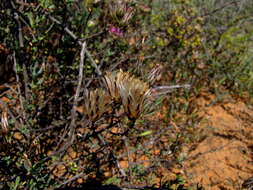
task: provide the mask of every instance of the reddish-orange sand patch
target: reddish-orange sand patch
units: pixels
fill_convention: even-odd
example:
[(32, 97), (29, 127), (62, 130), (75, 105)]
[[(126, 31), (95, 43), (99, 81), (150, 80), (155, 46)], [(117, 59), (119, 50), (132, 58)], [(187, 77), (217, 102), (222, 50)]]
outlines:
[(214, 103), (215, 101), (214, 97), (201, 97), (197, 102), (200, 107), (200, 114), (203, 118), (204, 122), (200, 122), (199, 126), (202, 131), (205, 138), (201, 141), (188, 149), (188, 157), (183, 164), (187, 179), (193, 184), (201, 184), (207, 189), (217, 190), (224, 189), (240, 189), (242, 182), (253, 174), (252, 146), (253, 144), (253, 110), (247, 107), (245, 103), (238, 101), (235, 102), (230, 99), (229, 103)]

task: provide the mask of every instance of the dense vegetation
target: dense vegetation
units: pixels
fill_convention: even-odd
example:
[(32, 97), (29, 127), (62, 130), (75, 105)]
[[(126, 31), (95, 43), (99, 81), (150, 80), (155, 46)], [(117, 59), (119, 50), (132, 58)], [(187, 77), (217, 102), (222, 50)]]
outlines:
[[(187, 183), (179, 174), (174, 181), (156, 181), (157, 178), (161, 179), (159, 167), (169, 168), (180, 163), (183, 158), (179, 154), (182, 146), (194, 140), (195, 123), (198, 121), (192, 100), (202, 92), (207, 91), (221, 97), (228, 93), (251, 101), (253, 86), (253, 22), (252, 18), (253, 0), (234, 1), (218, 0), (146, 0), (139, 1), (133, 0), (34, 0), (26, 1), (2, 0), (0, 4), (0, 73), (1, 83), (15, 77), (12, 93), (8, 98), (15, 101), (11, 104), (1, 101), (2, 129), (0, 151), (0, 179), (2, 187), (13, 189), (53, 189), (63, 187), (79, 187), (92, 181), (105, 185), (113, 184), (122, 187), (146, 188), (154, 186), (167, 189), (187, 189)], [(152, 118), (161, 107), (165, 108), (165, 117), (158, 123), (152, 123)], [(137, 159), (144, 154), (151, 162), (147, 168)], [(12, 65), (14, 69), (5, 73), (2, 65)], [(173, 120), (181, 129), (175, 130), (169, 124)], [(129, 167), (125, 168), (118, 163), (127, 160)], [(153, 153), (154, 149), (159, 150), (159, 155)]]

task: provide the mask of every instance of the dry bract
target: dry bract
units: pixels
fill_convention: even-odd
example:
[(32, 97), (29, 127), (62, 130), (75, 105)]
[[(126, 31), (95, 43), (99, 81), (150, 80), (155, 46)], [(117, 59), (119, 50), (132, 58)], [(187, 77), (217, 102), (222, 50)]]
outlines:
[(86, 115), (89, 120), (94, 122), (95, 121), (101, 117), (107, 110), (108, 112), (108, 108), (110, 101), (110, 99), (107, 92), (101, 89), (97, 89), (90, 91), (86, 90), (84, 96), (85, 101), (83, 113)]
[(1, 120), (1, 124), (2, 128), (0, 130), (1, 132), (0, 133), (4, 134), (8, 132), (8, 121), (7, 112), (5, 111), (2, 112)]
[(127, 114), (130, 119), (135, 119), (139, 117), (143, 110), (144, 105), (150, 94), (150, 90), (148, 84), (140, 80), (135, 78), (127, 72), (120, 71), (116, 73), (107, 73), (104, 80), (105, 82), (110, 95), (112, 96), (112, 98), (118, 101), (121, 100), (122, 105), (123, 105), (125, 113)]
[(130, 119), (137, 119), (143, 111), (144, 106), (150, 94), (150, 90), (147, 84), (147, 83), (144, 82), (131, 76), (127, 73), (119, 72), (119, 77), (118, 86), (120, 95), (122, 99), (122, 103), (125, 111)]
[(111, 96), (112, 100), (116, 102), (119, 102), (120, 100), (120, 95), (118, 89), (117, 82), (118, 80), (117, 73), (113, 72), (114, 73), (108, 72), (104, 77), (104, 79), (103, 79), (110, 96)]
[(131, 76), (128, 72), (124, 72), (120, 70), (119, 72), (109, 72), (104, 76), (103, 81), (105, 84), (107, 92), (101, 89), (92, 90), (90, 91), (86, 90), (84, 94), (84, 99), (85, 103), (84, 104), (82, 113), (84, 113), (90, 121), (95, 121), (99, 119), (105, 113), (110, 111), (110, 106), (112, 102), (122, 106), (125, 112), (129, 119), (136, 119), (140, 116), (143, 111), (144, 106), (150, 94), (150, 90), (148, 84), (142, 81)]

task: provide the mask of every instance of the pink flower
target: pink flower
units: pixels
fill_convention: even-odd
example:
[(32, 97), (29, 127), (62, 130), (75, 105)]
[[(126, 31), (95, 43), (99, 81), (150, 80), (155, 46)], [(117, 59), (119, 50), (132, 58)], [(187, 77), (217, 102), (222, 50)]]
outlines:
[(114, 35), (117, 36), (122, 37), (123, 36), (123, 32), (120, 28), (116, 27), (115, 27), (112, 25), (110, 25), (109, 28), (109, 32)]

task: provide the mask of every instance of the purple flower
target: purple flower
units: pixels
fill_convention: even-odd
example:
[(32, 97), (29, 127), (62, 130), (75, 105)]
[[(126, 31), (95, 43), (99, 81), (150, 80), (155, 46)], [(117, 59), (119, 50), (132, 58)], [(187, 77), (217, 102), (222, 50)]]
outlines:
[(122, 37), (123, 36), (123, 32), (120, 28), (116, 27), (115, 27), (112, 25), (110, 25), (109, 28), (109, 32), (114, 35), (117, 36)]

